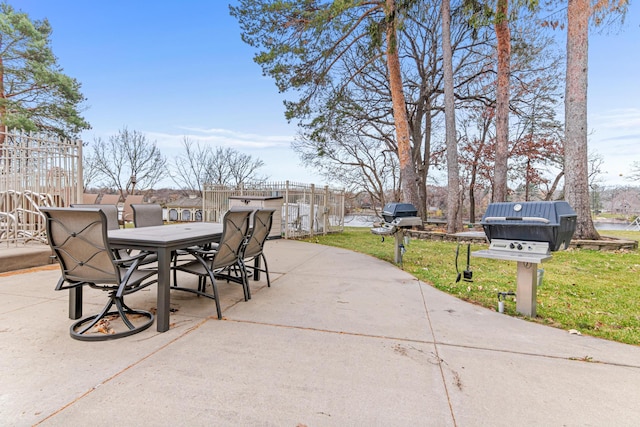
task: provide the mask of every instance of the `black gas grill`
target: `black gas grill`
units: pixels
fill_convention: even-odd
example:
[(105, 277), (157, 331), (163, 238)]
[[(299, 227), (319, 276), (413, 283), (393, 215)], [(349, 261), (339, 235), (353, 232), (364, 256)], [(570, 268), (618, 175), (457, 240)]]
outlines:
[(417, 217), (417, 210), (413, 204), (407, 203), (387, 203), (382, 212), (382, 216), (385, 222), (390, 223), (399, 218)]
[(549, 202), (506, 202), (489, 204), (481, 222), (486, 236), (491, 243), (492, 249), (511, 250), (518, 252), (530, 252), (555, 251), (567, 248), (575, 231), (577, 215), (566, 201), (551, 201)]
[(414, 226), (422, 225), (422, 221), (420, 217), (417, 217), (417, 210), (414, 205), (407, 203), (387, 203), (382, 212), (382, 216), (384, 221), (381, 227), (376, 227), (371, 230), (373, 234), (384, 235), (389, 235), (394, 234), (401, 229), (410, 228)]
[(422, 219), (417, 216), (417, 210), (413, 204), (407, 203), (387, 203), (383, 209), (382, 214), (384, 221), (381, 226), (372, 228), (371, 232), (377, 235), (381, 235), (383, 240), (386, 235), (395, 235), (395, 254), (394, 259), (396, 263), (402, 263), (402, 256), (405, 250), (403, 242), (404, 234), (404, 229), (409, 229), (413, 227), (422, 225)]

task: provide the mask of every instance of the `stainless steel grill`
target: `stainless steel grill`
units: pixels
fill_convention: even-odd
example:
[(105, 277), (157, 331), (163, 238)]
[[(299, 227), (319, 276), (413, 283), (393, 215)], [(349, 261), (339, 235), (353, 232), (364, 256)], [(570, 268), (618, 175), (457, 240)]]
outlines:
[[(537, 265), (552, 258), (551, 252), (567, 248), (575, 231), (577, 215), (567, 202), (561, 201), (546, 202), (496, 203), (490, 204), (482, 219), (481, 224), (490, 243), (489, 249), (473, 252), (471, 256), (517, 262), (516, 288), (516, 311), (525, 315), (535, 317), (538, 279), (542, 277)], [(498, 292), (499, 310), (500, 310), (500, 295), (511, 295), (511, 292)]]
[(566, 201), (551, 201), (549, 202), (515, 202), (493, 203), (489, 205), (481, 221), (485, 233), (493, 248), (497, 250), (508, 250), (525, 253), (529, 252), (536, 253), (562, 250), (568, 247), (576, 227), (576, 214)]

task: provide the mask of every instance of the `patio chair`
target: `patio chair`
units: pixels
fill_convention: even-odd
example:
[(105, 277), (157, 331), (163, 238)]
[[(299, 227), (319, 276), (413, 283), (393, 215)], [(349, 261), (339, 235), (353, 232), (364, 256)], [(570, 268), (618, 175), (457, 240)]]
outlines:
[[(72, 204), (71, 208), (93, 208), (100, 209), (105, 214), (107, 221), (107, 230), (116, 230), (120, 228), (120, 225), (118, 219), (118, 208), (114, 205), (92, 204)], [(118, 259), (126, 262), (130, 262), (136, 258), (137, 254), (133, 256), (131, 250), (121, 249), (113, 249), (114, 253)], [(140, 261), (140, 265), (148, 264), (157, 261), (157, 254), (150, 252), (143, 252), (147, 255)]]
[(119, 229), (118, 214), (118, 209), (116, 205), (98, 204), (72, 204), (71, 206), (72, 208), (91, 209), (100, 209), (105, 215), (107, 222), (107, 230)]
[(244, 275), (244, 279), (247, 284), (247, 293), (248, 299), (251, 299), (249, 275), (253, 275), (256, 280), (260, 272), (264, 272), (267, 277), (267, 284), (270, 288), (270, 279), (266, 259), (263, 252), (265, 242), (269, 235), (272, 225), (275, 209), (258, 209), (251, 214), (252, 220), (252, 226), (243, 246), (241, 257), (243, 260), (242, 265), (234, 265), (227, 268), (221, 273), (215, 275), (219, 278), (224, 278), (228, 280), (239, 280), (240, 275)]
[(99, 196), (99, 194), (95, 193), (83, 193), (82, 200), (82, 204), (94, 204), (96, 203)]
[(100, 200), (100, 204), (117, 205), (120, 201), (121, 196), (118, 194), (103, 194)]
[(162, 207), (157, 204), (132, 204), (131, 206), (133, 214), (133, 220), (135, 228), (142, 227), (164, 225)]
[[(195, 293), (215, 300), (218, 319), (222, 318), (216, 281), (217, 273), (231, 266), (236, 265), (243, 269), (242, 258), (242, 250), (249, 226), (249, 217), (252, 210), (236, 210), (227, 212), (223, 219), (223, 232), (219, 243), (213, 249), (197, 248), (189, 248), (188, 252), (195, 258), (182, 264), (171, 267), (175, 270), (198, 275), (198, 289), (179, 287), (174, 279), (173, 289)], [(245, 301), (248, 300), (248, 287), (244, 274), (231, 280), (242, 285)], [(206, 293), (206, 281), (208, 277), (211, 281), (212, 287), (212, 293)]]
[(47, 218), (46, 225), (49, 243), (61, 268), (62, 276), (55, 289), (62, 290), (86, 286), (108, 292), (109, 296), (108, 302), (98, 314), (88, 316), (73, 323), (70, 328), (71, 338), (87, 341), (99, 341), (125, 337), (142, 331), (150, 327), (154, 320), (153, 313), (128, 307), (124, 301), (124, 297), (157, 282), (153, 277), (158, 271), (139, 269), (140, 262), (146, 255), (140, 254), (127, 263), (116, 258), (109, 244), (107, 233), (107, 217), (102, 209), (92, 208), (43, 208), (42, 211)]
[[(271, 230), (275, 209), (258, 209), (253, 214), (253, 220), (251, 232), (244, 246), (242, 254), (245, 278), (247, 285), (249, 299), (251, 298), (248, 277), (250, 272), (255, 276), (257, 272), (265, 272), (268, 287), (270, 287), (270, 280), (267, 262), (264, 253), (264, 244)], [(265, 268), (260, 268), (262, 263)]]
[(142, 204), (144, 200), (144, 195), (130, 195), (126, 195), (123, 207), (122, 218), (122, 223), (130, 222), (134, 221), (134, 213), (132, 207), (133, 204)]

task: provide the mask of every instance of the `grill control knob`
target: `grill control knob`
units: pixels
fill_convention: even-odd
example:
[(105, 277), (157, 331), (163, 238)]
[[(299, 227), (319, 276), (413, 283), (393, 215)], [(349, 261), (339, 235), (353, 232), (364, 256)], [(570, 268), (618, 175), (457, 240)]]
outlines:
[(514, 242), (510, 243), (509, 247), (511, 248), (509, 249), (514, 249), (515, 247), (514, 243), (512, 243)]
[(522, 250), (523, 248), (523, 246), (519, 243), (518, 242), (517, 248), (518, 250)]

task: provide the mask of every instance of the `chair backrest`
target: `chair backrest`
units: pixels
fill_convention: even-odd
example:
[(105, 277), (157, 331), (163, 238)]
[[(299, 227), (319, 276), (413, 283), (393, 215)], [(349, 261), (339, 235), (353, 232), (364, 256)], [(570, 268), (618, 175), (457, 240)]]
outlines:
[(226, 213), (223, 219), (223, 232), (218, 246), (217, 251), (212, 263), (212, 269), (223, 268), (237, 263), (241, 253), (249, 227), (249, 218), (252, 211), (250, 208), (245, 210), (231, 210)]
[(123, 222), (129, 222), (134, 221), (134, 215), (132, 207), (133, 204), (142, 204), (144, 199), (144, 195), (127, 195), (124, 202), (122, 220), (123, 218)]
[(142, 227), (155, 226), (164, 224), (162, 214), (163, 216), (162, 207), (157, 204), (132, 204), (131, 206), (133, 213), (133, 220), (135, 228)]
[(256, 257), (262, 253), (265, 241), (269, 235), (272, 225), (275, 209), (258, 209), (253, 214), (253, 225), (244, 250), (244, 258)]
[(118, 212), (118, 208), (114, 205), (92, 204), (72, 204), (71, 207), (84, 209), (91, 208), (100, 209), (105, 214), (107, 221), (107, 229), (110, 230), (119, 229)]
[(121, 196), (118, 194), (103, 194), (100, 200), (100, 204), (102, 204), (117, 205), (120, 201)]
[(83, 193), (83, 199), (82, 203), (85, 204), (95, 204), (99, 196), (99, 194), (95, 193)]
[(63, 279), (68, 282), (105, 283), (120, 283), (120, 273), (112, 258), (112, 252), (107, 239), (107, 218), (102, 210), (95, 208), (41, 208), (46, 218), (46, 227), (49, 244), (56, 256), (61, 268)]

